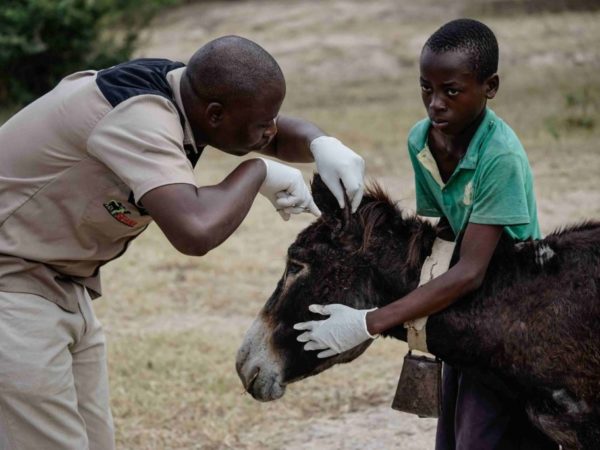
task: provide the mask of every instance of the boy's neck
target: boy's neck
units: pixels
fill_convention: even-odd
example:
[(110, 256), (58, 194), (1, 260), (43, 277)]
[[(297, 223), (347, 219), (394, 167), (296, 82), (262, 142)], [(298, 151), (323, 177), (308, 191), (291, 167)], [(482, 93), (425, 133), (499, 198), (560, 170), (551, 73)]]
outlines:
[(486, 109), (485, 107), (473, 122), (458, 134), (454, 135), (448, 135), (440, 132), (433, 128), (430, 128), (429, 133), (428, 144), (434, 153), (440, 154), (460, 160), (465, 154), (473, 137), (486, 114)]

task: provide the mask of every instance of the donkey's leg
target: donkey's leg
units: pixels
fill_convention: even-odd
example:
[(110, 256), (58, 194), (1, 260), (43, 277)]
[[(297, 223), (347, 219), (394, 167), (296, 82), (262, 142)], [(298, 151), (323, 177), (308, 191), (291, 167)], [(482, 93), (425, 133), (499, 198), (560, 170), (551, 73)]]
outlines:
[(531, 420), (535, 425), (556, 442), (560, 444), (563, 450), (595, 450), (600, 448), (600, 416), (583, 401), (570, 396), (565, 390), (552, 391), (552, 395), (544, 398), (538, 398), (527, 406), (527, 412)]
[(599, 449), (600, 447), (600, 417), (596, 414), (589, 414), (577, 422), (576, 431), (578, 439), (581, 444), (581, 448), (586, 450)]
[(561, 446), (562, 450), (579, 450), (583, 449), (579, 441), (576, 430), (574, 429), (570, 418), (565, 415), (552, 401), (545, 401), (543, 402), (537, 402), (528, 404), (526, 409), (530, 420), (540, 430), (554, 441)]

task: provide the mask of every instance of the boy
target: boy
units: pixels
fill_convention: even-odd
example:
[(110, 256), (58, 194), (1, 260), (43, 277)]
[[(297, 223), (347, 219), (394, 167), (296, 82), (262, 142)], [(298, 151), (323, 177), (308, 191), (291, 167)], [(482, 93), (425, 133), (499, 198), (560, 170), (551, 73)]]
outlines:
[[(346, 309), (330, 315), (310, 332), (306, 349), (332, 350), (328, 354), (343, 352), (388, 329), (414, 319), (436, 313), (481, 285), (490, 260), (502, 233), (506, 232), (515, 239), (540, 238), (531, 170), (525, 153), (515, 133), (486, 106), (487, 100), (494, 98), (499, 87), (497, 42), (492, 30), (476, 20), (460, 19), (448, 23), (435, 32), (424, 45), (420, 60), (420, 77), (421, 93), (428, 117), (415, 125), (408, 137), (409, 154), (415, 172), (417, 214), (440, 218), (440, 229), (446, 229), (446, 239), (463, 234), (459, 261), (448, 271), (387, 306), (373, 311)], [(524, 412), (507, 393), (491, 387), (497, 383), (487, 377), (474, 375), (446, 366), (444, 372), (443, 397), (443, 411), (438, 423), (436, 450), (457, 449), (463, 450), (559, 448), (529, 423)]]

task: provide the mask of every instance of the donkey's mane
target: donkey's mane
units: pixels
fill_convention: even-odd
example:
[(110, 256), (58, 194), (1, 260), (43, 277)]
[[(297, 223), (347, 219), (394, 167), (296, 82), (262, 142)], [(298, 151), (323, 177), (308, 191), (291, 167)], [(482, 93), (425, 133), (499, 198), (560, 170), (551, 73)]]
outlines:
[(425, 234), (429, 231), (433, 229), (427, 222), (420, 220), (415, 214), (404, 218), (402, 211), (380, 184), (373, 181), (366, 187), (364, 199), (358, 211), (357, 217), (360, 227), (363, 231), (362, 240), (362, 245), (358, 252), (365, 252), (370, 246), (374, 237), (374, 233), (376, 229), (385, 224), (389, 224), (393, 230), (399, 231), (400, 226), (411, 230), (408, 245), (408, 252), (405, 262), (405, 266), (409, 267), (419, 265), (423, 250), (422, 241)]
[(394, 203), (391, 199), (389, 195), (380, 184), (376, 181), (372, 181), (366, 186), (365, 193), (365, 197), (370, 198), (374, 201), (390, 204), (392, 207), (396, 207)]
[[(414, 260), (418, 255), (416, 244), (421, 241), (423, 234), (427, 231), (428, 227), (424, 226), (425, 222), (415, 215), (405, 216), (402, 211), (378, 182), (372, 180), (365, 190), (363, 205), (359, 210), (357, 215), (361, 226), (364, 230), (363, 238), (363, 246), (362, 250), (367, 247), (371, 238), (372, 234), (376, 227), (387, 221), (392, 220), (398, 223), (402, 223), (406, 226), (411, 227), (414, 233), (411, 237), (409, 244), (409, 260)], [(567, 238), (576, 238), (577, 233), (588, 231), (600, 231), (600, 221), (594, 220), (587, 220), (582, 222), (559, 227), (550, 233), (546, 235), (546, 239), (555, 240), (561, 240)]]
[(575, 232), (588, 231), (598, 229), (600, 229), (600, 221), (589, 220), (570, 225), (562, 226), (556, 229), (546, 237), (562, 237), (567, 234)]
[(376, 182), (372, 182), (367, 187), (365, 191), (365, 196), (366, 204), (359, 209), (358, 213), (358, 217), (361, 226), (364, 230), (363, 237), (363, 248), (367, 247), (373, 232), (376, 227), (394, 216), (401, 217), (401, 211), (396, 206), (388, 194), (384, 191), (383, 187)]

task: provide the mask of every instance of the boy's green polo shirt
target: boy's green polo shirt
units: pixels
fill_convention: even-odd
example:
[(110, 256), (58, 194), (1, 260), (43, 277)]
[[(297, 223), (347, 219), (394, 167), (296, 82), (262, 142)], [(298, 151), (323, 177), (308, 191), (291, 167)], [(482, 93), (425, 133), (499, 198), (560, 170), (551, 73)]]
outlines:
[(410, 131), (408, 139), (408, 150), (415, 174), (417, 209), (417, 214), (432, 217), (446, 216), (456, 236), (463, 231), (468, 223), (503, 225), (510, 236), (516, 239), (541, 238), (539, 227), (531, 169), (525, 152), (514, 131), (491, 110), (487, 109), (484, 118), (473, 137), (464, 156), (447, 182), (443, 183), (436, 163), (427, 145), (428, 132), (431, 123), (429, 119), (420, 120)]

